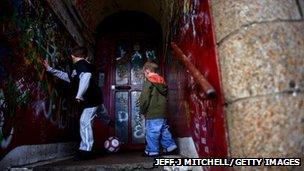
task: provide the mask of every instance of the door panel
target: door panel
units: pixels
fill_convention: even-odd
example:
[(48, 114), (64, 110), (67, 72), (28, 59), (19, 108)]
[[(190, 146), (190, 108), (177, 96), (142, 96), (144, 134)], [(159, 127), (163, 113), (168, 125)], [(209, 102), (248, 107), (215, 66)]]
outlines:
[(129, 69), (129, 65), (128, 61), (125, 56), (124, 58), (116, 58), (117, 62), (116, 63), (116, 67), (115, 71), (116, 69), (115, 81), (116, 85), (127, 85), (129, 81), (129, 74), (130, 76)]
[(115, 52), (112, 58), (111, 70), (112, 72), (111, 77), (112, 83), (110, 87), (111, 95), (111, 106), (115, 109), (113, 110), (115, 121), (115, 129), (114, 134), (122, 141), (124, 149), (134, 149), (143, 148), (145, 143), (145, 122), (144, 118), (140, 116), (139, 109), (137, 102), (141, 92), (144, 80), (144, 76), (142, 72), (142, 67), (147, 60), (151, 60), (158, 61), (155, 54), (157, 50), (157, 46), (155, 42), (151, 41), (154, 38), (145, 36), (131, 36), (128, 34), (113, 37), (115, 49)]
[(115, 133), (118, 138), (119, 136), (120, 141), (124, 143), (124, 144), (128, 142), (128, 131), (125, 130), (128, 130), (129, 122), (129, 104), (128, 91), (117, 91), (115, 94), (115, 127), (116, 129)]
[(136, 144), (145, 144), (144, 120), (139, 113), (139, 108), (137, 105), (137, 101), (140, 95), (144, 78), (142, 71), (143, 66), (145, 61), (144, 56), (140, 52), (140, 46), (137, 44), (133, 44), (132, 40), (117, 40), (116, 55), (114, 65), (115, 74), (113, 74), (114, 78), (114, 83), (111, 88), (115, 93), (114, 99), (115, 103), (115, 121), (116, 125), (115, 134), (122, 142), (124, 144), (129, 147)]
[(131, 84), (134, 85), (141, 85), (143, 83), (144, 77), (142, 72), (142, 68), (144, 64), (144, 57), (137, 51), (136, 51), (132, 54), (131, 59)]
[(145, 129), (144, 120), (142, 116), (141, 118), (139, 111), (139, 107), (135, 104), (137, 104), (137, 101), (141, 93), (140, 91), (132, 91), (131, 94), (131, 109), (132, 123), (131, 121), (132, 127), (132, 144), (143, 143), (145, 143), (145, 136), (144, 127)]

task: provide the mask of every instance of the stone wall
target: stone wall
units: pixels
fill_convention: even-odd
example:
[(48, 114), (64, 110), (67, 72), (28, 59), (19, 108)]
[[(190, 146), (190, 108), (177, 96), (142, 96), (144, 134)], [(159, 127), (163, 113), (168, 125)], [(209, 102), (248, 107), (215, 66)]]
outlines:
[(303, 0), (258, 0), (254, 1), (244, 0), (212, 0), (212, 9), (216, 35), (218, 53), (222, 79), (222, 85), (225, 97), (226, 106), (225, 110), (227, 117), (230, 156), (237, 157), (303, 157), (304, 149), (304, 95), (303, 91), (304, 87), (304, 39)]

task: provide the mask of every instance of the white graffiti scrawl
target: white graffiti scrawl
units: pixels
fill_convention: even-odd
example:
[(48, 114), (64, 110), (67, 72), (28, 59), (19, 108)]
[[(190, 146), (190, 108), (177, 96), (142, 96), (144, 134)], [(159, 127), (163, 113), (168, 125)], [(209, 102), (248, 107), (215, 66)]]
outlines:
[(7, 137), (4, 137), (3, 131), (3, 127), (5, 122), (4, 114), (3, 110), (5, 106), (5, 100), (4, 96), (3, 91), (4, 90), (0, 89), (0, 148), (3, 149), (7, 148), (10, 143), (11, 143), (14, 131), (14, 128), (11, 128), (10, 133), (11, 134)]

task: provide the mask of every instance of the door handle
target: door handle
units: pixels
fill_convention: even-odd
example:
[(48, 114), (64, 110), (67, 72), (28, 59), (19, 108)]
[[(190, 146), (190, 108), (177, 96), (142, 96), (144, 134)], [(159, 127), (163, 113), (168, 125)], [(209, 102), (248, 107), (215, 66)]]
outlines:
[(131, 86), (127, 85), (111, 85), (111, 90), (130, 90), (131, 88)]

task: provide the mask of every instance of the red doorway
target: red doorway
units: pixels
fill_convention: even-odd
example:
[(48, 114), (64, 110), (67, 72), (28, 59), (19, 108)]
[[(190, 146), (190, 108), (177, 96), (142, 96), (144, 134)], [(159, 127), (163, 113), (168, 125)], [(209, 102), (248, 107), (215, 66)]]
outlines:
[[(115, 15), (109, 19), (106, 19), (101, 25), (99, 33), (97, 37), (97, 43), (95, 61), (98, 67), (99, 73), (99, 85), (103, 88), (105, 103), (111, 117), (115, 120), (115, 127), (112, 129), (108, 129), (105, 134), (96, 134), (95, 137), (97, 146), (101, 146), (107, 136), (115, 136), (119, 138), (122, 143), (122, 149), (126, 150), (137, 149), (143, 149), (145, 142), (145, 132), (144, 119), (139, 114), (139, 109), (136, 104), (137, 98), (139, 97), (144, 79), (142, 72), (143, 65), (148, 59), (154, 61), (160, 65), (160, 72), (163, 71), (162, 66), (161, 42), (160, 26), (157, 30), (155, 26), (151, 27), (155, 21), (151, 18), (146, 18), (145, 14), (128, 12), (120, 15)], [(126, 26), (120, 22), (125, 22), (129, 21)]]

